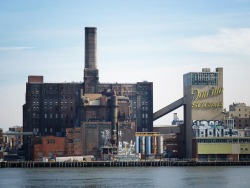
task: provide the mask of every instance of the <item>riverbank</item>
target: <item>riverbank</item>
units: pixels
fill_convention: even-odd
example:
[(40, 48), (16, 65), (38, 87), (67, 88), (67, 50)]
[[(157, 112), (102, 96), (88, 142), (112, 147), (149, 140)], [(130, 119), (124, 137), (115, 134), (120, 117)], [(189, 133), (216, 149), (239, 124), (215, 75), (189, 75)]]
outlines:
[(29, 161), (25, 161), (23, 162), (0, 162), (0, 168), (37, 168), (50, 167), (48, 168), (56, 167), (60, 168), (69, 167), (147, 167), (168, 166), (248, 166), (250, 165), (250, 161), (229, 162), (227, 161), (212, 161), (208, 162), (194, 161), (102, 161), (80, 162), (45, 162)]

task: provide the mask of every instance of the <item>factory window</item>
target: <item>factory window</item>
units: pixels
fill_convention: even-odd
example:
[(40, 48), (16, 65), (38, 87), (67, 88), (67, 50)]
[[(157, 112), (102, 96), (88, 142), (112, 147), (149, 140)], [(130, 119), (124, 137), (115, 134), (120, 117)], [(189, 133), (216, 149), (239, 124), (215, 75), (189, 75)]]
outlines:
[(56, 113), (55, 118), (58, 118), (58, 114), (57, 115)]
[(63, 114), (61, 114), (61, 118), (63, 118)]
[(50, 132), (53, 132), (53, 130), (54, 129), (50, 128)]
[(239, 117), (241, 117), (241, 114), (239, 114)]
[(50, 118), (53, 118), (53, 116), (54, 115), (50, 114)]
[(53, 139), (48, 139), (47, 142), (49, 144), (55, 144), (55, 140)]
[(45, 114), (44, 118), (47, 118), (47, 114)]
[(77, 130), (74, 132), (79, 134), (80, 132), (80, 130)]
[(47, 132), (47, 128), (45, 128), (45, 132)]

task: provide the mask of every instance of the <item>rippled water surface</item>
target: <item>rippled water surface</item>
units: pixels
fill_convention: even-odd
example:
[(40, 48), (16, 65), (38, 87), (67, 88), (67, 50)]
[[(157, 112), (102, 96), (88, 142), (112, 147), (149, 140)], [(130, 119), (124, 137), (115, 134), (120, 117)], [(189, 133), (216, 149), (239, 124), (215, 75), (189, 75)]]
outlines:
[(222, 188), (250, 188), (250, 167), (246, 166), (247, 167), (119, 167), (86, 168), (10, 168), (0, 169), (0, 188), (23, 187), (48, 187), (52, 188), (81, 187), (97, 188), (110, 187), (167, 187), (172, 188), (176, 187), (195, 188), (217, 187)]

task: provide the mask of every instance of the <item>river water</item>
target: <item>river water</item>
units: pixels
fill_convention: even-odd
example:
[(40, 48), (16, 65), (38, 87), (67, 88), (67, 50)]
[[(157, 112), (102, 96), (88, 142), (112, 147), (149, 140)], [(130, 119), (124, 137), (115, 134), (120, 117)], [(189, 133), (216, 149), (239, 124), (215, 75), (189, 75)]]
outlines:
[(250, 167), (246, 166), (240, 167), (99, 167), (90, 168), (92, 167), (74, 168), (4, 168), (0, 169), (0, 188), (28, 187), (38, 187), (45, 188), (43, 187), (55, 188), (78, 187), (96, 188), (111, 187), (127, 187), (135, 188), (137, 187), (164, 188), (168, 187), (169, 188), (211, 188), (250, 188)]

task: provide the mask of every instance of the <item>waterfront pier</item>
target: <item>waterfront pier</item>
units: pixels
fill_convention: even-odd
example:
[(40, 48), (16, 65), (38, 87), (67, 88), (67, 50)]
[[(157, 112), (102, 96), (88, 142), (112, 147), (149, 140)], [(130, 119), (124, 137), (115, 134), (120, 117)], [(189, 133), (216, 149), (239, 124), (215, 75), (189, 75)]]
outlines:
[(21, 162), (0, 162), (0, 168), (55, 168), (53, 167), (62, 168), (70, 168), (97, 167), (150, 167), (171, 166), (184, 166), (188, 167), (189, 166), (248, 166), (250, 165), (250, 161), (231, 161), (233, 162), (225, 161), (203, 161), (205, 162), (197, 161), (102, 161), (80, 162), (48, 162), (28, 161), (25, 161)]

